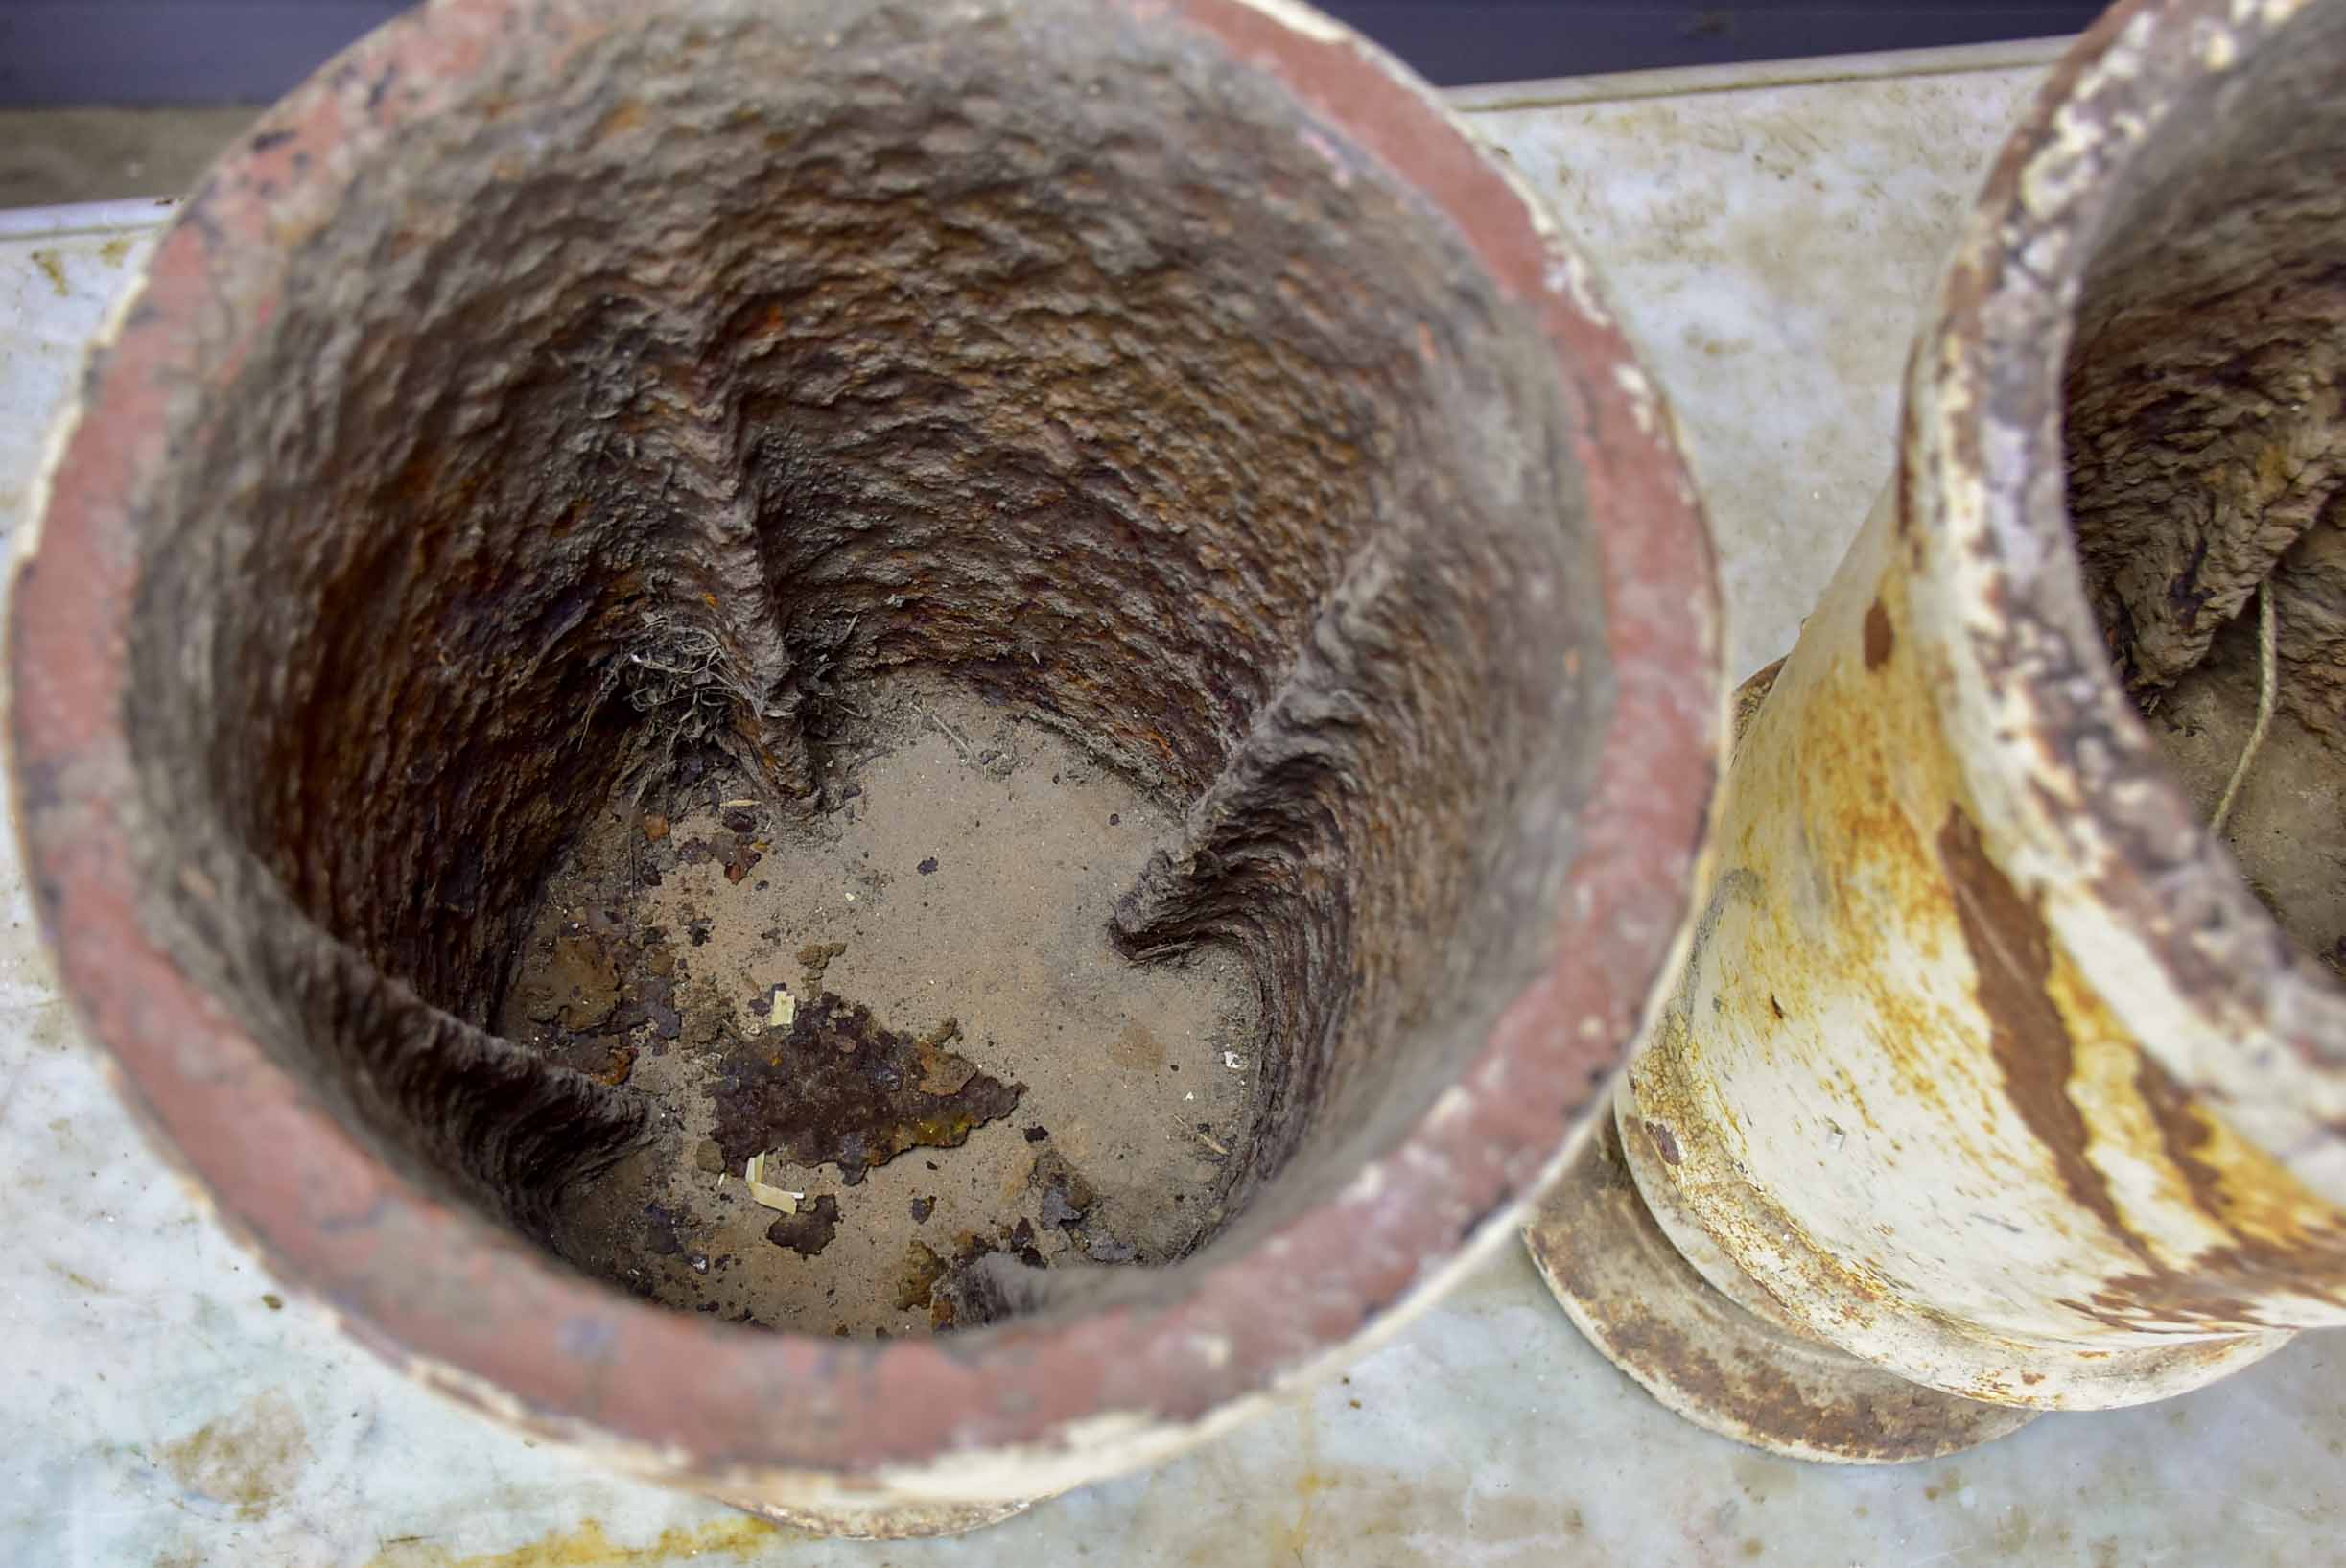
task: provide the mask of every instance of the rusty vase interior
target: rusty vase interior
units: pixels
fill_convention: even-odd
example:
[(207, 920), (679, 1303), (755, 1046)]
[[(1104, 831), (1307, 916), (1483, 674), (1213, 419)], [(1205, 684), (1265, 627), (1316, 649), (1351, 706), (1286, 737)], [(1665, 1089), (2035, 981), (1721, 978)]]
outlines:
[[(947, 1271), (989, 1253), (1112, 1266), (1141, 1299), (1180, 1265), (1246, 1246), (1336, 1190), (1421, 1120), (1542, 967), (1612, 701), (1601, 584), (1554, 346), (1433, 206), (1302, 111), (1281, 82), (1176, 27), (1087, 26), (1068, 4), (989, 9), (978, 20), (845, 3), (793, 6), (787, 26), (721, 6), (662, 12), (484, 77), (439, 112), (371, 142), (262, 285), (266, 322), (181, 433), (136, 520), (138, 573), (126, 704), (147, 913), (178, 965), (390, 1169), (628, 1290), (715, 1310), (692, 1274), (726, 1260), (670, 1207), (590, 1244), (580, 1219), (616, 1182), (703, 1187), (781, 1232), (747, 1244), (786, 1268), (818, 1269), (811, 1230), (853, 1224), (865, 1173), (989, 1158), (1015, 1180), (923, 1249)], [(838, 896), (757, 868), (922, 798), (866, 795), (860, 770), (925, 737), (950, 767), (1052, 758), (1049, 771), (1093, 770), (1157, 827), (1090, 862), (1112, 990), (1169, 974), (1225, 988), (1204, 1064), (1230, 1101), (1214, 1129), (1169, 1127), (1199, 1190), (1139, 1248), (1085, 1229), (1083, 1177), (992, 1051), (1050, 1059), (1067, 1116), (1137, 1092), (1096, 1034), (993, 1041), (856, 992), (790, 907)], [(1001, 1311), (939, 1278), (870, 1312), (735, 1289), (726, 1313), (803, 1333), (971, 1324)], [(802, 1213), (751, 1209), (741, 1158), (769, 1146), (798, 1160)], [(694, 969), (712, 944), (771, 948), (773, 987), (722, 986)], [(664, 878), (722, 876), (692, 920), (646, 911)], [(880, 880), (910, 910), (924, 872), (898, 864)], [(575, 905), (563, 881), (626, 862)], [(1036, 919), (1005, 885), (996, 921)], [(940, 846), (985, 841), (955, 820)]]
[(2217, 826), (2254, 893), (2291, 939), (2335, 972), (2346, 970), (2346, 106), (2334, 87), (2346, 59), (2346, 9), (2315, 6), (2290, 25), (2286, 43), (2257, 49), (2234, 70), (2198, 73), (2111, 182), (2119, 194), (2094, 226), (2074, 308), (2063, 391), (2066, 493), (2090, 602), (2119, 676), (2194, 807)]

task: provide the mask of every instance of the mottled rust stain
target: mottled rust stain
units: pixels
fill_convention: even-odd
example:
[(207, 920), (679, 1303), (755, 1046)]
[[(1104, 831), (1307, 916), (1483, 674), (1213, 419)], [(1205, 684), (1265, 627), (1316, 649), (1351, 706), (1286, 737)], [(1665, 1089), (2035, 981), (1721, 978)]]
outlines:
[(622, 102), (609, 110), (595, 127), (590, 139), (598, 141), (641, 128), (646, 117), (642, 102), (630, 99)]
[[(2257, 1332), (2275, 1326), (2264, 1319), (2257, 1303), (2242, 1297), (2235, 1285), (2237, 1261), (2227, 1249), (2209, 1255), (2219, 1259), (2215, 1267), (2232, 1277), (2217, 1277), (2215, 1274), (2180, 1273), (2150, 1267), (2140, 1273), (2113, 1277), (2084, 1300), (2063, 1298), (2057, 1304), (2117, 1329), (2135, 1331), (2186, 1324), (2199, 1330), (2232, 1334)], [(2229, 1348), (2228, 1340), (2210, 1340), (2211, 1354), (2221, 1355)]]
[(1607, 1322), (1607, 1353), (1627, 1365), (1661, 1369), (1667, 1380), (1704, 1409), (1730, 1413), (1754, 1433), (1779, 1433), (1852, 1458), (1906, 1458), (1904, 1435), (1889, 1431), (1870, 1409), (1861, 1404), (1825, 1408), (1803, 1397), (1797, 1387), (1762, 1361), (1739, 1359), (1733, 1366), (1724, 1362), (1675, 1325), (1630, 1307)]
[(1878, 670), (1888, 662), (1893, 650), (1895, 640), (1889, 615), (1880, 599), (1876, 598), (1869, 607), (1864, 619), (1863, 643), (1865, 664), (1868, 670)]
[(2078, 1040), (2123, 1039), (2123, 1078), (2096, 1080), (2090, 1052), (2083, 1052), (2073, 1087), (2084, 1103), (2099, 1106), (2100, 1096), (2123, 1094), (2127, 1103), (2095, 1118), (2101, 1136), (2123, 1135), (2127, 1149), (2173, 1178), (2164, 1203), (2186, 1207), (2221, 1231), (2220, 1240), (2184, 1255), (2190, 1231), (2168, 1230), (2163, 1261), (2103, 1280), (2088, 1299), (2059, 1304), (2128, 1332), (2186, 1325), (2199, 1331), (2254, 1332), (2281, 1324), (2268, 1308), (2273, 1297), (2293, 1295), (2337, 1303), (2346, 1270), (2346, 1221), (2266, 1152), (2246, 1141), (2124, 1033), (2062, 964), (2056, 964), (2053, 991)]
[(2166, 1159), (2186, 1186), (2193, 1206), (2226, 1232), (2228, 1240), (2195, 1253), (2183, 1268), (2153, 1267), (2107, 1280), (2088, 1301), (2064, 1303), (2112, 1326), (2129, 1328), (2177, 1322), (2246, 1332), (2276, 1325), (2256, 1298), (2264, 1295), (2299, 1295), (2339, 1305), (2338, 1282), (2346, 1276), (2346, 1227), (2264, 1153), (2246, 1148), (2156, 1062), (2145, 1054), (2138, 1064), (2134, 1086), (2156, 1129)]
[[(1930, 827), (1954, 789), (1953, 767), (1927, 696), (1924, 660), (1909, 658), (1870, 678), (1846, 652), (1803, 663), (1781, 722), (1756, 728), (1736, 758), (1737, 790), (1751, 806), (1744, 815), (1765, 819), (1767, 799), (1798, 802), (1800, 817), (1791, 851), (1748, 842), (1743, 857), (1781, 865), (1790, 896), (1771, 901), (1765, 927), (1746, 939), (1769, 955), (1754, 971), (1750, 1022), (1764, 1039), (1788, 1023), (1811, 1039), (1830, 998), (1857, 976), (1878, 1019), (1874, 1041), (1907, 1094), (1949, 1116), (1962, 1115), (1974, 1102), (1972, 1074), (1942, 1048), (1945, 1019), (1913, 987), (1880, 980), (1902, 972), (1917, 956), (1932, 961), (1942, 939), (1946, 894)], [(1840, 950), (1823, 959), (1807, 909), (1841, 906), (1830, 926)], [(1879, 601), (1889, 615), (1904, 603), (1904, 584), (1894, 572), (1879, 585)], [(1862, 641), (1862, 629), (1843, 618), (1841, 649)], [(1803, 874), (1811, 898), (1796, 897)], [(1823, 867), (1850, 868), (1829, 877)]]
[(2157, 1264), (2146, 1243), (2125, 1227), (2105, 1178), (2085, 1155), (2090, 1136), (2084, 1116), (2067, 1093), (2075, 1064), (2075, 1048), (2065, 1021), (2047, 991), (2053, 966), (2051, 938), (2038, 908), (2023, 897), (1987, 854), (1977, 828), (1959, 805), (1951, 805), (1937, 840), (1939, 856), (1976, 974), (1975, 994), (1991, 1025), (1990, 1048), (2004, 1079), (2007, 1100), (2050, 1154), (2065, 1190), (2147, 1264)]

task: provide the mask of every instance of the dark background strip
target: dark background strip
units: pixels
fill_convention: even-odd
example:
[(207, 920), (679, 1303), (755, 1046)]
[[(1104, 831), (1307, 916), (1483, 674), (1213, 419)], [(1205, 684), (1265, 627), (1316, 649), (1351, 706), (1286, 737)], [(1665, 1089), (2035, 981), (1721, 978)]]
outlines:
[[(1606, 0), (1323, 0), (1323, 8), (1376, 38), (1438, 84), (1456, 84), (2045, 36), (2078, 32), (2100, 8), (2039, 0), (1846, 0), (1839, 6), (1785, 0), (1720, 6)], [(0, 105), (261, 104), (280, 96), (343, 44), (404, 8), (400, 0), (0, 0)]]

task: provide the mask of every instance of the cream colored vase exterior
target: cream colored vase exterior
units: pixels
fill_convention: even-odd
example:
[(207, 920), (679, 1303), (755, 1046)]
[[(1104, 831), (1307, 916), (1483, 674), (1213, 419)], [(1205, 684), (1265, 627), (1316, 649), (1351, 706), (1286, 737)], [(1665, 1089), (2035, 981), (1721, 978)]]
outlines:
[(1594, 1142), (1528, 1237), (1561, 1299), (1593, 1340), (1676, 1410), (1728, 1435), (1805, 1458), (1885, 1461), (1946, 1452), (2006, 1432), (2032, 1411), (2132, 1405), (2195, 1388), (2273, 1351), (2294, 1332), (2346, 1322), (2346, 995), (2331, 971), (2283, 935), (2171, 777), (2113, 669), (2070, 523), (2080, 420), (2073, 402), (2114, 375), (2170, 378), (2170, 424), (2292, 456), (2283, 479), (2209, 467), (2177, 509), (2290, 502), (2283, 480), (2327, 474), (2330, 527), (2338, 517), (2335, 347), (2292, 400), (2253, 384), (2215, 395), (2172, 367), (2203, 345), (2286, 318), (2334, 345), (2346, 225), (2335, 181), (2345, 145), (2346, 5), (2122, 6), (2070, 54), (2000, 159), (1910, 363), (1898, 473), (1748, 724), (1731, 764), (1712, 880), (1683, 983), (1617, 1091), (1617, 1135)]

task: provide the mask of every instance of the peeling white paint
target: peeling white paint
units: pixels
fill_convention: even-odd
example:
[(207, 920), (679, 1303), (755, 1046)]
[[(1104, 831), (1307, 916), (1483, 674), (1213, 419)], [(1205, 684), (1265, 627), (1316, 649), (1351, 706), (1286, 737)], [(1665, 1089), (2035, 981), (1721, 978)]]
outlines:
[(1652, 435), (1656, 432), (1655, 395), (1650, 382), (1636, 366), (1625, 361), (1614, 366), (1614, 380), (1625, 397), (1633, 418), (1642, 433)]
[(1362, 40), (1354, 31), (1313, 8), (1287, 0), (1240, 0), (1244, 3), (1292, 32), (1319, 42), (1338, 45), (1356, 44)]
[(1543, 277), (1548, 291), (1567, 296), (1582, 314), (1601, 325), (1613, 326), (1614, 322), (1597, 287), (1587, 264), (1572, 249), (1562, 248), (1552, 255)]

